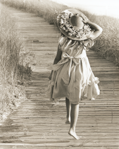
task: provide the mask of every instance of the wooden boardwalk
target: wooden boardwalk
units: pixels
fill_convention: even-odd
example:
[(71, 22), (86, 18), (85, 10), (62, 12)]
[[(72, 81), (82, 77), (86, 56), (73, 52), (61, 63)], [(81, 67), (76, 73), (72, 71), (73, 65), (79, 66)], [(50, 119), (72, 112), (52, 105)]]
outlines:
[(100, 149), (119, 149), (119, 69), (111, 63), (99, 57), (95, 52), (91, 51), (87, 53), (90, 63), (95, 75), (100, 78), (100, 83), (101, 95), (94, 101), (81, 101), (80, 106), (79, 117), (77, 125), (77, 134), (83, 137), (79, 140), (75, 140), (70, 136), (68, 134), (69, 125), (65, 125), (66, 112), (64, 99), (61, 100), (58, 105), (53, 106), (50, 102), (46, 95), (46, 90), (48, 83), (48, 78), (50, 71), (47, 67), (52, 64), (55, 55), (57, 50), (57, 43), (59, 35), (60, 35), (56, 28), (52, 25), (49, 25), (44, 19), (40, 18), (34, 14), (28, 13), (23, 12), (12, 8), (7, 8), (10, 12), (17, 20), (18, 27), (21, 35), (25, 41), (26, 49), (28, 49), (36, 55), (36, 66), (32, 66), (33, 73), (32, 74), (32, 79), (28, 82), (26, 90), (28, 100), (23, 103), (6, 121), (0, 128), (0, 149), (40, 149), (38, 148), (47, 149)]

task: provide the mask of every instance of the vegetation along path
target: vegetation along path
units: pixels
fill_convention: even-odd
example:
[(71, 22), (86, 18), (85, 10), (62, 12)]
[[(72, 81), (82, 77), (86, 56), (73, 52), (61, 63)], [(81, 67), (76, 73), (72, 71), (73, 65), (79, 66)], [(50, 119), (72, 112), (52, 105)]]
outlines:
[(52, 64), (55, 55), (57, 50), (57, 46), (58, 38), (60, 34), (56, 27), (47, 23), (44, 19), (39, 17), (34, 14), (25, 12), (11, 8), (8, 8), (11, 14), (17, 19), (17, 23), (21, 36), (25, 42), (25, 47), (35, 54), (36, 58), (36, 65), (32, 67), (32, 75), (31, 80), (27, 83), (26, 92), (28, 100), (23, 103), (15, 112), (11, 114), (7, 120), (0, 127), (0, 148), (6, 148), (10, 149), (13, 148), (24, 149), (28, 148), (31, 149), (35, 148), (50, 149), (70, 148), (83, 149), (119, 149), (119, 83), (119, 69), (110, 62), (105, 60), (101, 58), (93, 51), (87, 52), (91, 66), (94, 72), (95, 76), (100, 77), (100, 83), (101, 95), (94, 101), (81, 101), (80, 106), (79, 117), (77, 125), (77, 134), (83, 137), (79, 140), (75, 140), (70, 136), (68, 134), (69, 125), (65, 124), (66, 112), (64, 98), (57, 105), (53, 105), (46, 96), (46, 90), (48, 83), (48, 77), (50, 73), (48, 66)]

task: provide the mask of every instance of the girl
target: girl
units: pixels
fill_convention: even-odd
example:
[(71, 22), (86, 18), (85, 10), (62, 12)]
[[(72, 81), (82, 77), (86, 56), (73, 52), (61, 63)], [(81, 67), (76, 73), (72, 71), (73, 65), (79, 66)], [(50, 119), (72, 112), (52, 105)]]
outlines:
[(63, 97), (67, 98), (66, 99), (66, 107), (67, 115), (66, 124), (70, 124), (70, 128), (68, 133), (76, 139), (79, 139), (75, 131), (78, 117), (80, 100), (81, 100), (86, 97), (91, 100), (95, 98), (96, 96), (100, 94), (100, 92), (97, 84), (98, 84), (99, 80), (94, 75), (91, 68), (87, 57), (86, 52), (94, 43), (93, 40), (99, 36), (102, 32), (102, 28), (98, 25), (88, 20), (88, 19), (84, 14), (79, 11), (75, 9), (68, 9), (59, 14), (57, 18), (57, 23), (61, 33), (61, 36), (59, 40), (58, 49), (56, 57), (54, 61), (54, 65), (52, 66), (52, 70), (51, 74), (49, 78), (51, 80), (50, 83), (50, 98), (55, 101)]

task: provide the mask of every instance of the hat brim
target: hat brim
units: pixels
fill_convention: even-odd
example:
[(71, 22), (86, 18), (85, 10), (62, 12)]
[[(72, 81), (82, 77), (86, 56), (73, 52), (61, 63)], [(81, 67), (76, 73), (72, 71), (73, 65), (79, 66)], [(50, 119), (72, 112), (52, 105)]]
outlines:
[[(70, 39), (80, 41), (88, 39), (87, 38), (87, 37), (88, 36), (84, 35), (81, 37), (76, 37), (72, 35), (73, 36), (69, 36), (68, 33), (61, 28), (60, 27), (60, 22), (61, 18), (57, 20), (57, 25), (61, 33), (65, 36)], [(66, 10), (61, 13), (65, 13), (63, 12), (68, 11), (74, 15), (75, 14), (80, 13), (78, 12), (81, 12), (76, 9), (66, 9)], [(69, 19), (68, 18), (68, 20), (69, 20)]]

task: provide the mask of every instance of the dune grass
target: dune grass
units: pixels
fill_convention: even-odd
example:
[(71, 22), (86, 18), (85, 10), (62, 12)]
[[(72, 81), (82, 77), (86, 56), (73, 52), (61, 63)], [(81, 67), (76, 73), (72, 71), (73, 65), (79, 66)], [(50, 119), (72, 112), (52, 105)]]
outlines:
[[(82, 11), (90, 20), (98, 24), (103, 28), (103, 32), (101, 36), (96, 39), (95, 44), (91, 49), (97, 51), (100, 55), (107, 59), (111, 61), (116, 65), (119, 66), (119, 41), (118, 43), (119, 37), (119, 19), (114, 18), (106, 16), (99, 16), (91, 14), (88, 12)], [(48, 0), (9, 0), (1, 0), (1, 2), (7, 5), (30, 12), (34, 13), (41, 17), (42, 17), (51, 24), (57, 25), (56, 22), (56, 18), (57, 14), (68, 7)]]
[(11, 112), (19, 106), (21, 102), (23, 102), (26, 98), (25, 93), (25, 89), (24, 85), (20, 85), (24, 83), (24, 76), (29, 75), (30, 75), (31, 72), (30, 67), (28, 67), (30, 56), (31, 56), (30, 53), (25, 53), (24, 51), (24, 47), (21, 39), (17, 30), (16, 24), (14, 19), (12, 18), (4, 7), (1, 7), (0, 16), (0, 121), (4, 121)]

